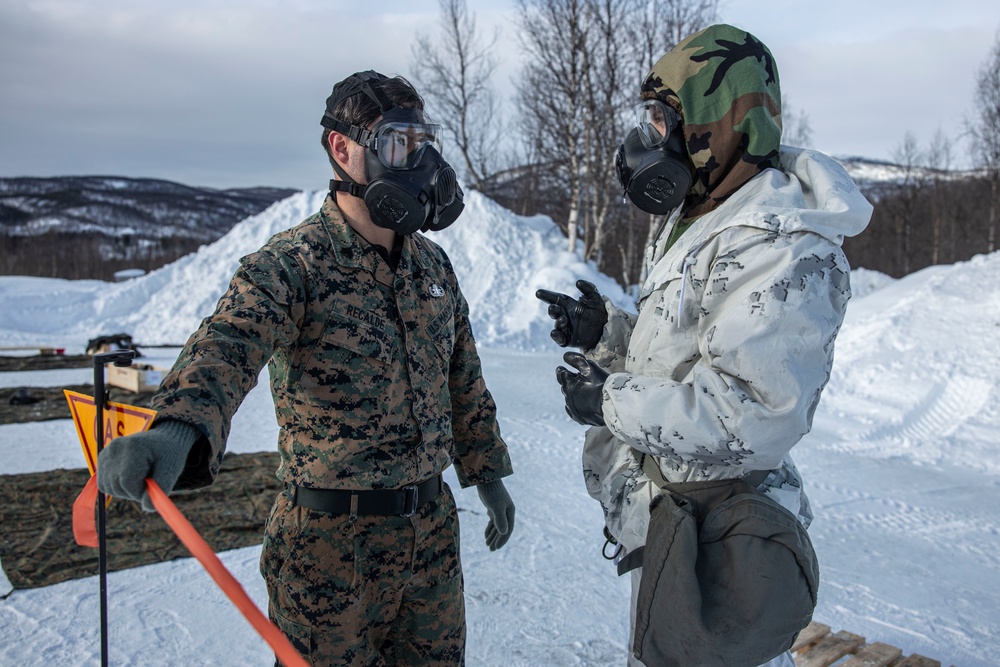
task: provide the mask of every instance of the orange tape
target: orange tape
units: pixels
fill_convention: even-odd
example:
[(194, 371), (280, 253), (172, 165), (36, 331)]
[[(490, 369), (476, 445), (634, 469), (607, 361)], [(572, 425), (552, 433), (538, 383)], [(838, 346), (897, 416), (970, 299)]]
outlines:
[(98, 548), (99, 544), (95, 518), (95, 513), (98, 491), (96, 474), (92, 476), (74, 502), (72, 513), (72, 526), (75, 539), (78, 545), (86, 547)]
[(151, 479), (147, 479), (147, 489), (154, 506), (165, 521), (191, 553), (202, 565), (217, 584), (274, 651), (281, 663), (286, 667), (309, 667), (309, 663), (298, 653), (285, 636), (258, 608), (247, 594), (241, 585), (225, 567), (214, 552), (158, 485)]

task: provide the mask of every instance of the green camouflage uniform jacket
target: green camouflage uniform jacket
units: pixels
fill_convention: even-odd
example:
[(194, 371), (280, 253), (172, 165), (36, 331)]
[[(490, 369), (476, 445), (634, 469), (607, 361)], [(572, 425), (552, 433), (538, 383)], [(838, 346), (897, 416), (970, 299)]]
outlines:
[(348, 226), (334, 201), (328, 197), (320, 212), (273, 238), (259, 251), (245, 257), (214, 312), (191, 337), (151, 403), (159, 419), (176, 419), (197, 427), (205, 437), (194, 449), (175, 489), (196, 488), (210, 484), (219, 470), (233, 414), (256, 383), (260, 369), (267, 362), (278, 425), (281, 462), (277, 475), (283, 481), (307, 487), (354, 490), (396, 488), (428, 479), (454, 463), (462, 487), (496, 480), (513, 472), (498, 426), (494, 401), (486, 388), (470, 324), (468, 307), (446, 253), (419, 233), (405, 238), (395, 274), (377, 252)]

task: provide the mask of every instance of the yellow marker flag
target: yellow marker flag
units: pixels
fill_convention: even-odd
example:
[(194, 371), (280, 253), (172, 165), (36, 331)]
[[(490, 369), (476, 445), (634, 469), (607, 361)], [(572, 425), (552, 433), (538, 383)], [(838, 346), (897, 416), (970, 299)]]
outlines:
[[(78, 545), (97, 548), (99, 541), (94, 519), (94, 510), (98, 493), (96, 481), (97, 453), (97, 440), (95, 426), (97, 409), (93, 397), (68, 390), (64, 390), (87, 463), (92, 476), (73, 505), (73, 532)], [(115, 438), (143, 431), (149, 428), (156, 413), (150, 409), (109, 402), (104, 409), (103, 440), (104, 447)], [(110, 503), (111, 497), (107, 497), (105, 504)]]
[[(96, 473), (97, 449), (95, 422), (97, 409), (93, 397), (68, 390), (64, 390), (88, 467), (92, 475)], [(104, 411), (104, 438), (103, 445), (107, 446), (114, 438), (143, 431), (149, 427), (156, 414), (155, 410), (117, 403), (108, 402)]]

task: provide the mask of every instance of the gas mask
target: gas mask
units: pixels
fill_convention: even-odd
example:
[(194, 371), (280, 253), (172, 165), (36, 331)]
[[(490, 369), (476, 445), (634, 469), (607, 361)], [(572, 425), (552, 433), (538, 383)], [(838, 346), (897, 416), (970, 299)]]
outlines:
[(378, 104), (382, 118), (371, 130), (347, 124), (336, 119), (328, 112), (321, 121), (324, 127), (344, 134), (365, 148), (365, 185), (358, 184), (335, 162), (334, 168), (341, 180), (330, 180), (330, 192), (343, 191), (363, 199), (375, 224), (405, 236), (420, 230), (439, 231), (454, 223), (464, 209), (464, 195), (457, 181), (456, 173), (440, 154), (440, 126), (424, 123), (422, 113), (416, 109), (395, 107), (378, 86), (378, 75), (366, 72), (358, 75), (360, 89)]
[(645, 100), (636, 107), (637, 126), (630, 131), (616, 155), (616, 168), (623, 191), (623, 195), (642, 211), (657, 215), (667, 214), (682, 203), (692, 183), (691, 169), (685, 148), (679, 114), (672, 108), (657, 100)]

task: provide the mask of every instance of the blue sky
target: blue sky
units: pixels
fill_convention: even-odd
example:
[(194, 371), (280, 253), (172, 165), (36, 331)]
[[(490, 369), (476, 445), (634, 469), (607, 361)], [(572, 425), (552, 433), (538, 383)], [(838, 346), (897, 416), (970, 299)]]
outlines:
[[(221, 187), (268, 185), (308, 189), (324, 189), (330, 170), (319, 144), (319, 117), (332, 84), (351, 72), (370, 68), (407, 75), (415, 33), (435, 33), (439, 6), (431, 1), (361, 3), (321, 0), (0, 0), (0, 176), (99, 174), (165, 178), (188, 184)], [(721, 0), (720, 19), (748, 30), (769, 45), (778, 63), (784, 91), (793, 108), (808, 115), (815, 147), (833, 154), (889, 159), (908, 131), (925, 147), (938, 129), (953, 140), (958, 163), (966, 145), (960, 137), (963, 118), (971, 113), (976, 71), (987, 56), (1000, 28), (1000, 4), (994, 0), (913, 1), (905, 3), (849, 0), (828, 3), (784, 0)], [(519, 68), (512, 2), (468, 1), (483, 31), (501, 27), (497, 91), (509, 97)]]

